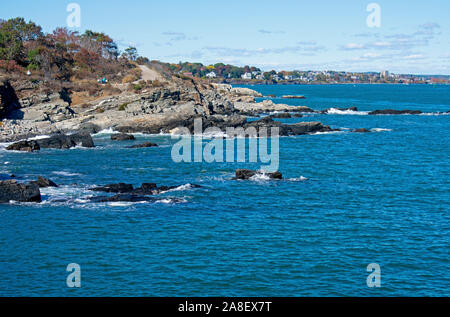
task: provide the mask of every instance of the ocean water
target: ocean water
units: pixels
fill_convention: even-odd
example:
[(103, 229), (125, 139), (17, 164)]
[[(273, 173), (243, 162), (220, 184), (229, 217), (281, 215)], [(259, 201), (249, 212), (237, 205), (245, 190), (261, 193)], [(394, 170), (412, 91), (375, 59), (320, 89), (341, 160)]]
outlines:
[[(280, 181), (236, 181), (231, 179), (236, 168), (259, 168), (260, 163), (174, 163), (171, 157), (172, 147), (178, 140), (165, 135), (136, 135), (137, 141), (112, 142), (108, 133), (94, 135), (96, 149), (44, 150), (34, 153), (17, 153), (0, 150), (0, 175), (14, 174), (24, 181), (42, 175), (58, 183), (61, 187), (43, 190), (43, 203), (0, 205), (0, 295), (5, 296), (450, 296), (449, 255), (450, 155), (450, 116), (435, 113), (450, 110), (450, 86), (359, 85), (319, 86), (260, 86), (250, 87), (268, 95), (303, 94), (306, 100), (273, 100), (294, 105), (306, 105), (314, 109), (357, 106), (360, 111), (322, 115), (316, 114), (294, 119), (283, 119), (284, 122), (320, 121), (344, 132), (280, 138), (279, 167), (285, 179)], [(183, 185), (175, 190), (158, 195), (155, 203), (112, 203), (94, 204), (87, 201), (90, 196), (101, 194), (88, 191), (91, 186), (125, 181), (137, 186), (144, 182), (154, 182), (160, 185)], [(368, 116), (367, 110), (388, 109), (421, 109), (426, 115)], [(81, 268), (81, 288), (69, 288), (66, 284), (68, 263), (78, 263)], [(366, 269), (369, 263), (378, 263), (381, 269), (381, 288), (369, 288), (365, 282), (369, 274)], [(157, 148), (127, 149), (123, 147), (146, 140), (160, 144)], [(372, 129), (373, 133), (349, 133), (354, 128)], [(191, 189), (187, 184), (200, 184), (202, 188)]]

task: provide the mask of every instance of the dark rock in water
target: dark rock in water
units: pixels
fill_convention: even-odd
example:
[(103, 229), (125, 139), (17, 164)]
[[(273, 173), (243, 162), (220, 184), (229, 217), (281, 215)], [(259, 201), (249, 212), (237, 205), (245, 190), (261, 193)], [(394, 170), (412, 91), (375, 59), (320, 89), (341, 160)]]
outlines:
[(300, 122), (295, 124), (287, 125), (283, 125), (280, 130), (280, 135), (284, 136), (285, 135), (300, 135), (319, 132), (328, 132), (333, 130), (328, 126), (323, 125), (321, 122)]
[(90, 190), (95, 191), (107, 192), (114, 193), (129, 193), (133, 191), (133, 185), (129, 184), (121, 183), (117, 183), (119, 184), (110, 184), (108, 185), (91, 188)]
[(149, 142), (145, 142), (145, 143), (129, 146), (125, 147), (131, 149), (141, 148), (158, 147), (158, 145), (154, 143)]
[(281, 119), (286, 118), (290, 118), (292, 117), (290, 113), (286, 112), (287, 113), (281, 113), (270, 115), (271, 118), (277, 118)]
[(351, 132), (360, 133), (366, 133), (371, 132), (370, 130), (363, 128), (358, 128), (360, 129), (356, 129)]
[(94, 143), (92, 137), (87, 133), (76, 133), (71, 135), (59, 134), (55, 134), (48, 138), (37, 140), (38, 143), (41, 148), (64, 149), (68, 149), (73, 147), (80, 146), (90, 148), (94, 147)]
[(157, 194), (158, 192), (158, 188), (156, 184), (154, 183), (143, 183), (140, 188), (137, 188), (133, 190), (134, 195), (135, 194), (144, 195), (150, 195)]
[(284, 99), (303, 99), (307, 98), (303, 95), (286, 95), (281, 97)]
[(6, 150), (11, 151), (20, 151), (29, 152), (38, 151), (41, 149), (40, 148), (39, 144), (35, 141), (19, 141), (7, 147), (6, 146)]
[(267, 128), (267, 132), (268, 136), (271, 136), (271, 129), (269, 128), (278, 127), (279, 129), (279, 136), (287, 136), (308, 134), (312, 133), (321, 132), (325, 132), (334, 131), (328, 126), (323, 125), (321, 122), (300, 122), (292, 124), (284, 124), (279, 121), (275, 121), (270, 117), (265, 117), (259, 120), (250, 122), (244, 125), (244, 129), (247, 129), (249, 127), (255, 127), (256, 129)]
[(8, 180), (4, 181), (0, 181), (0, 203), (9, 203), (10, 201), (25, 202), (41, 202), (41, 196), (38, 184), (36, 183), (19, 183), (15, 180)]
[(386, 109), (384, 110), (377, 110), (370, 112), (369, 111), (369, 115), (386, 115), (384, 114), (393, 115), (411, 114), (413, 115), (421, 114), (423, 112), (419, 110), (398, 110)]
[(110, 197), (106, 196), (102, 196), (94, 197), (90, 198), (90, 201), (94, 203), (113, 202), (153, 202), (157, 200), (157, 198), (145, 196), (136, 195), (132, 194), (117, 194), (117, 195)]
[(264, 173), (257, 171), (245, 169), (237, 169), (235, 173), (235, 177), (232, 179), (239, 180), (247, 180), (256, 175), (266, 175), (271, 179), (281, 179), (283, 178), (281, 173), (277, 171), (278, 172), (268, 173)]
[(36, 182), (40, 188), (53, 187), (58, 187), (58, 185), (49, 179), (39, 176)]
[(129, 134), (122, 133), (120, 134), (115, 134), (111, 136), (111, 140), (117, 141), (134, 140), (135, 140), (135, 138), (134, 136)]
[(303, 115), (298, 113), (295, 113), (291, 116), (294, 118), (299, 118), (303, 117)]
[[(114, 193), (125, 193), (135, 195), (156, 195), (160, 193), (168, 191), (179, 187), (181, 186), (163, 186), (159, 187), (154, 183), (144, 183), (138, 188), (134, 188), (131, 184), (120, 183), (116, 184), (109, 184), (109, 185), (94, 187), (89, 190), (96, 191)], [(194, 184), (189, 184), (189, 188), (201, 188), (202, 186)]]

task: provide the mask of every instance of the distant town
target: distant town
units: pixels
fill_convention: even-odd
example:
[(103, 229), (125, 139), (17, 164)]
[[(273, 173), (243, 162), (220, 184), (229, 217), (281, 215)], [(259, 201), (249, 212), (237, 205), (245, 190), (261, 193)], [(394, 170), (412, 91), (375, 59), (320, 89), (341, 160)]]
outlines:
[(221, 82), (239, 84), (239, 83), (268, 84), (334, 84), (357, 83), (386, 83), (409, 84), (450, 84), (450, 76), (442, 75), (425, 75), (397, 74), (391, 73), (387, 70), (382, 70), (379, 72), (355, 72), (333, 71), (303, 71), (299, 70), (287, 71), (263, 71), (256, 67), (252, 67), (248, 66), (242, 67), (220, 63), (206, 66), (200, 63), (180, 63), (176, 64), (167, 64), (171, 70), (183, 76), (203, 78), (216, 82)]

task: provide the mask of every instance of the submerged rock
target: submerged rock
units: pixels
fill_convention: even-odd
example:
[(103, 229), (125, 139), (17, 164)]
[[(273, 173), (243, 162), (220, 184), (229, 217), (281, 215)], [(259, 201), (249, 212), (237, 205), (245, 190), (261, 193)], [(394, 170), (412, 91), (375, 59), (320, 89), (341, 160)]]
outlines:
[(386, 114), (393, 115), (411, 114), (415, 115), (420, 114), (423, 112), (419, 110), (398, 110), (386, 109), (384, 110), (377, 110), (370, 112), (369, 111), (369, 115), (384, 115)]
[(265, 175), (271, 179), (281, 179), (283, 178), (281, 173), (277, 171), (278, 172), (269, 173), (265, 173), (258, 171), (246, 169), (239, 169), (235, 171), (235, 177), (232, 179), (239, 180), (247, 180), (255, 176), (260, 175)]
[[(176, 189), (181, 187), (180, 185), (176, 186), (162, 186), (158, 187), (155, 183), (143, 183), (140, 188), (135, 188), (130, 184), (121, 183), (116, 184), (109, 184), (109, 185), (94, 187), (89, 190), (96, 191), (114, 193), (119, 193), (124, 194), (124, 193), (136, 195), (155, 195), (171, 190)], [(200, 188), (200, 185), (192, 184), (188, 184), (189, 188)]]
[(49, 179), (39, 176), (36, 182), (40, 188), (53, 187), (58, 187), (58, 185)]
[(122, 183), (119, 183), (115, 184), (108, 184), (108, 185), (91, 188), (90, 190), (95, 191), (105, 192), (116, 193), (128, 193), (132, 191), (133, 191), (133, 185), (129, 184)]
[(371, 132), (370, 130), (363, 128), (358, 128), (360, 129), (356, 129), (351, 132), (360, 133), (366, 133)]
[(111, 135), (111, 140), (117, 141), (134, 140), (135, 140), (135, 137), (133, 135), (129, 134), (121, 133), (122, 134), (117, 134)]
[(149, 142), (145, 142), (145, 143), (129, 146), (125, 147), (131, 149), (141, 148), (158, 147), (158, 145), (154, 143)]
[(35, 141), (19, 141), (7, 147), (6, 146), (6, 150), (11, 151), (18, 151), (29, 152), (38, 151), (41, 149), (40, 148), (39, 144)]
[[(90, 198), (90, 202), (95, 203), (125, 202), (144, 203), (148, 202), (149, 203), (154, 203), (162, 200), (160, 198), (130, 194), (118, 194), (111, 197), (103, 196), (94, 197)], [(181, 198), (173, 197), (169, 198), (170, 202), (171, 203), (181, 203), (185, 202), (185, 200)]]
[(104, 196), (92, 197), (91, 196), (90, 201), (94, 203), (115, 202), (155, 202), (156, 198), (152, 197), (136, 195), (132, 194), (118, 194), (110, 197), (108, 196)]
[(281, 97), (284, 99), (305, 99), (307, 98), (303, 95), (286, 95)]
[(41, 196), (38, 184), (33, 182), (29, 183), (19, 183), (15, 180), (7, 180), (5, 181), (0, 181), (0, 203), (9, 203), (10, 201), (25, 202), (41, 202)]

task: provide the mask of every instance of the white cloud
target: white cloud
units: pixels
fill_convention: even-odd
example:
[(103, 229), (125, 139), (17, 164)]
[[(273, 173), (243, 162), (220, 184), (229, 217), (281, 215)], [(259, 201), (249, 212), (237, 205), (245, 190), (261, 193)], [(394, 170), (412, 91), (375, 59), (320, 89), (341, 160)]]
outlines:
[(410, 54), (412, 55), (408, 55), (403, 58), (407, 60), (411, 60), (422, 59), (426, 57), (422, 54)]
[(341, 47), (341, 48), (345, 50), (350, 50), (363, 49), (366, 47), (362, 44), (356, 43), (348, 43)]

